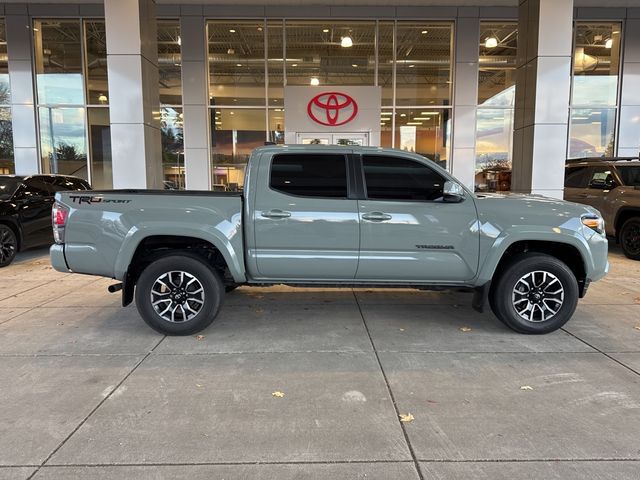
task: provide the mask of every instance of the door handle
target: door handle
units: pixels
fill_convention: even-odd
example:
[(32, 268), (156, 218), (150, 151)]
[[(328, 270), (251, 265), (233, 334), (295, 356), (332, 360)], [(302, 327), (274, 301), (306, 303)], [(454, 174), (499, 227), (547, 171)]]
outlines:
[(277, 219), (282, 218), (286, 218), (291, 217), (291, 213), (277, 209), (275, 209), (265, 212), (263, 211), (261, 214), (262, 217), (267, 218)]
[(370, 221), (379, 222), (380, 222), (392, 219), (392, 215), (386, 214), (382, 212), (372, 212), (370, 213), (364, 214), (362, 215), (362, 219)]

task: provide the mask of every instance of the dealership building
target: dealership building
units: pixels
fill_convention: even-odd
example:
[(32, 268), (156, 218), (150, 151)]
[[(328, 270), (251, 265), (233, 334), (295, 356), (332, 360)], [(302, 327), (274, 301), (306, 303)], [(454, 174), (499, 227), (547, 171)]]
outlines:
[(392, 147), (413, 151), (439, 163), (468, 186), (481, 191), (521, 191), (562, 197), (565, 160), (589, 156), (637, 156), (640, 148), (640, 0), (488, 0), (419, 0), (295, 1), (279, 0), (261, 4), (250, 0), (221, 0), (202, 3), (142, 0), (61, 3), (23, 2), (0, 4), (0, 174), (64, 173), (87, 178), (95, 188), (178, 188), (232, 191), (242, 189), (246, 162), (251, 150), (269, 141), (278, 144), (330, 144)]

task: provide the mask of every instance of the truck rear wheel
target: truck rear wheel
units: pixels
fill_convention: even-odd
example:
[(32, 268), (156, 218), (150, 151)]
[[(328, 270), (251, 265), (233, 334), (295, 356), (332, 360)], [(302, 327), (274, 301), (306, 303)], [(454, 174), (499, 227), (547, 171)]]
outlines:
[(640, 217), (633, 217), (624, 222), (620, 231), (620, 243), (624, 254), (629, 258), (635, 260), (640, 260)]
[(573, 272), (561, 261), (549, 255), (534, 253), (525, 253), (514, 258), (502, 272), (490, 293), (491, 300), (490, 305), (495, 315), (510, 328), (520, 333), (541, 334), (552, 332), (562, 327), (571, 317), (575, 310), (579, 296), (578, 284)]
[(135, 292), (136, 306), (144, 321), (155, 330), (166, 335), (188, 335), (201, 331), (210, 325), (216, 317), (221, 306), (224, 294), (224, 286), (218, 274), (209, 266), (194, 256), (182, 255), (172, 255), (158, 259), (145, 268), (138, 280)]

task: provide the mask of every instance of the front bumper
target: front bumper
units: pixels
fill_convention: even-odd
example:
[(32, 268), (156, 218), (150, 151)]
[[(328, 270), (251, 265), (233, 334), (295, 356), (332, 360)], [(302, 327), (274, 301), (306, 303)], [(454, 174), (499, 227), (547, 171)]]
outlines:
[(60, 272), (67, 273), (71, 272), (66, 262), (64, 254), (64, 245), (55, 244), (50, 247), (50, 259), (52, 266), (55, 270)]

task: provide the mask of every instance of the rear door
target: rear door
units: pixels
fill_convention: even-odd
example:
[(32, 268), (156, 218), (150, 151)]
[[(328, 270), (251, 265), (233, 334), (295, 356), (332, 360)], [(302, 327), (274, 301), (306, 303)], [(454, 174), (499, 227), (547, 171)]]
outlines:
[(446, 203), (442, 201), (445, 177), (424, 162), (404, 157), (385, 154), (362, 155), (367, 199), (358, 202), (361, 225), (361, 251), (356, 278), (361, 280), (418, 282), (427, 281), (462, 281), (472, 279), (477, 273), (479, 247), (479, 231), (477, 227), (477, 215), (473, 199), (469, 197), (459, 203)]
[(331, 150), (331, 153), (293, 152), (263, 157), (259, 166), (258, 180), (253, 211), (254, 233), (254, 249), (249, 251), (249, 256), (254, 256), (260, 278), (284, 280), (349, 280), (355, 277), (358, 259), (359, 233), (357, 201), (349, 198), (348, 156), (351, 150)]
[(32, 246), (41, 245), (53, 242), (51, 219), (51, 210), (54, 200), (54, 190), (53, 186), (43, 181), (41, 177), (32, 177), (24, 181), (25, 187), (18, 193), (19, 205), (19, 216), (22, 227), (23, 235), (25, 246)]

